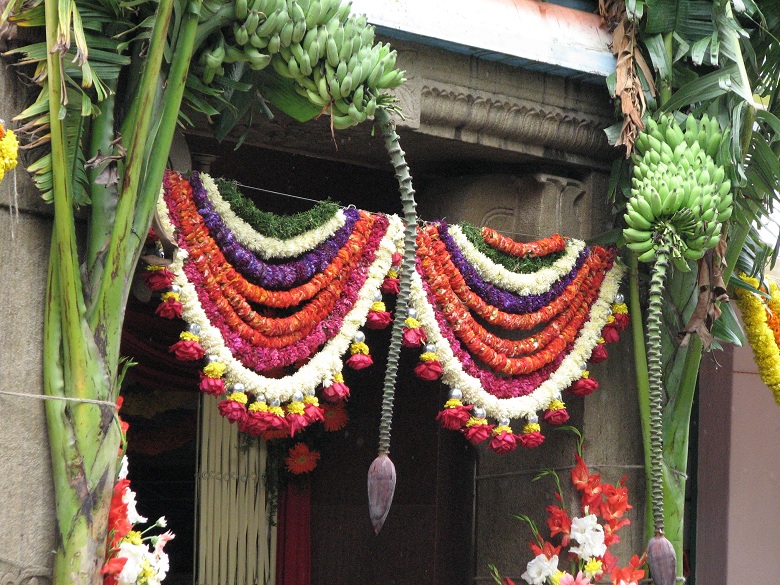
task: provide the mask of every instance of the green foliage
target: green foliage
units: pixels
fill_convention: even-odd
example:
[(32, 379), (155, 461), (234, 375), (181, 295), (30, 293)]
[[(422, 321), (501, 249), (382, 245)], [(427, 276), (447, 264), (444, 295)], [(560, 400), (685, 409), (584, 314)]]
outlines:
[(289, 216), (279, 215), (263, 211), (257, 208), (253, 202), (241, 194), (236, 183), (224, 180), (216, 180), (221, 195), (230, 205), (231, 209), (242, 219), (264, 236), (288, 239), (300, 235), (305, 232), (319, 227), (333, 217), (339, 208), (338, 204), (329, 200), (319, 201), (310, 210)]

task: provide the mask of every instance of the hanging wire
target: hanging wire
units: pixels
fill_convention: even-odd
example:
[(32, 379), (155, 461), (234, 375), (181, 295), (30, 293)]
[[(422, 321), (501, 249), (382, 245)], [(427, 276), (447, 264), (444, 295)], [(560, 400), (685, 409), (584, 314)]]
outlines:
[[(315, 203), (322, 203), (323, 200), (319, 200), (264, 188), (244, 184), (238, 181), (233, 181), (237, 186), (241, 188), (288, 198)], [(502, 234), (506, 236), (513, 236), (520, 237), (529, 241), (534, 241), (542, 238), (542, 235), (522, 232), (498, 230)], [(354, 205), (347, 205), (339, 204), (339, 207), (343, 209), (354, 207)]]

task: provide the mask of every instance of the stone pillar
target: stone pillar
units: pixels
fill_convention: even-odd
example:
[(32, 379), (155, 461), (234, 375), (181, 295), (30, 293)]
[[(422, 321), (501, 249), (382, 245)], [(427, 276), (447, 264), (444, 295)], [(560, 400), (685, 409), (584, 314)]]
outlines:
[[(557, 233), (585, 239), (606, 229), (610, 220), (607, 198), (607, 174), (593, 171), (579, 177), (537, 172), (524, 175), (490, 175), (462, 177), (432, 184), (418, 194), (419, 215), (425, 219), (443, 218), (452, 223), (467, 221), (478, 226), (486, 225), (521, 241), (531, 241)], [(499, 455), (479, 447), (475, 491), (475, 583), (492, 583), (487, 564), (495, 564), (502, 574), (520, 584), (526, 563), (534, 557), (527, 544), (531, 541), (531, 529), (512, 515), (525, 514), (534, 519), (542, 534), (547, 535), (545, 507), (555, 502), (553, 478), (531, 481), (540, 471), (555, 469), (566, 489), (569, 484), (569, 471), (573, 465), (576, 440), (571, 432), (547, 432), (546, 443), (534, 450), (519, 449), (506, 455)], [(572, 424), (583, 432), (585, 439), (585, 455), (593, 473), (601, 473), (603, 481), (615, 483), (625, 474), (628, 481), (630, 501), (634, 508), (629, 517), (633, 524), (620, 530), (622, 542), (611, 549), (623, 566), (633, 553), (641, 554), (645, 546), (643, 534), (644, 482), (641, 435), (629, 335), (626, 331), (621, 342), (607, 346), (611, 357), (606, 362), (589, 367), (594, 377), (600, 382), (600, 389), (585, 400), (568, 396), (567, 404)], [(570, 511), (580, 512), (579, 501), (573, 500), (566, 504)]]
[[(52, 222), (50, 209), (41, 199), (20, 162), (19, 168), (7, 174), (0, 186), (0, 247), (4, 261), (3, 276), (0, 280), (0, 393), (0, 463), (0, 524), (4, 538), (0, 550), (0, 581), (3, 585), (42, 584), (50, 582), (56, 527), (49, 447), (43, 400), (34, 397), (42, 393), (42, 349), (46, 278)], [(0, 62), (0, 117), (13, 128), (12, 116), (22, 110), (25, 90), (12, 70)]]

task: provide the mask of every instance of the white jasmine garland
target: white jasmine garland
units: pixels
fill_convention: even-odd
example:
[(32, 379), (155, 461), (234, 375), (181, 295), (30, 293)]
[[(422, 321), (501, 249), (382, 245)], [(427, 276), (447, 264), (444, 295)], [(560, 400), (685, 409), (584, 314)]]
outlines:
[[(360, 290), (354, 306), (344, 317), (341, 330), (313, 356), (309, 362), (293, 374), (279, 379), (265, 377), (247, 368), (233, 357), (219, 330), (211, 324), (199, 300), (195, 287), (187, 278), (183, 270), (183, 263), (187, 252), (178, 248), (174, 255), (174, 260), (169, 268), (174, 274), (174, 283), (181, 288), (182, 318), (189, 323), (200, 325), (200, 343), (207, 354), (213, 355), (226, 366), (224, 378), (227, 385), (238, 382), (243, 383), (248, 393), (265, 396), (268, 401), (276, 399), (283, 403), (291, 400), (295, 391), (306, 393), (313, 392), (321, 384), (329, 384), (342, 369), (342, 358), (357, 332), (365, 323), (374, 298), (392, 264), (392, 254), (402, 249), (403, 223), (398, 216), (390, 215), (387, 230), (378, 247), (375, 259), (369, 268), (366, 280)], [(173, 225), (168, 216), (165, 201), (161, 199), (158, 208), (161, 227), (173, 237)]]
[(555, 574), (558, 570), (558, 556), (555, 555), (549, 559), (543, 554), (539, 554), (527, 564), (526, 571), (520, 576), (530, 585), (544, 585), (547, 579)]
[(240, 243), (264, 259), (277, 258), (289, 258), (301, 255), (315, 248), (330, 237), (345, 224), (346, 218), (343, 210), (339, 209), (334, 216), (320, 226), (292, 238), (284, 240), (266, 236), (256, 231), (252, 226), (235, 214), (227, 201), (223, 199), (213, 178), (202, 172), (199, 176), (207, 195), (215, 210), (220, 216), (225, 225), (233, 234)]
[(434, 343), (443, 371), (442, 381), (452, 388), (457, 388), (462, 391), (464, 403), (481, 406), (491, 418), (498, 420), (505, 418), (513, 419), (528, 418), (545, 409), (555, 400), (560, 400), (561, 393), (575, 381), (581, 377), (582, 367), (590, 357), (601, 336), (601, 332), (611, 314), (611, 307), (626, 269), (615, 261), (612, 268), (605, 276), (597, 299), (592, 306), (588, 318), (580, 330), (570, 352), (548, 379), (528, 395), (503, 399), (497, 398), (484, 389), (480, 381), (463, 370), (462, 364), (455, 356), (449, 342), (442, 334), (437, 323), (433, 307), (429, 303), (418, 271), (413, 271), (410, 304), (417, 310), (417, 316), (430, 343)]
[(464, 257), (474, 268), (483, 279), (498, 287), (521, 295), (536, 294), (541, 294), (550, 290), (551, 286), (575, 267), (577, 259), (585, 246), (584, 241), (573, 239), (567, 240), (564, 254), (554, 262), (551, 266), (542, 268), (536, 272), (524, 274), (512, 272), (503, 266), (494, 262), (472, 244), (463, 232), (459, 225), (449, 225), (448, 231)]

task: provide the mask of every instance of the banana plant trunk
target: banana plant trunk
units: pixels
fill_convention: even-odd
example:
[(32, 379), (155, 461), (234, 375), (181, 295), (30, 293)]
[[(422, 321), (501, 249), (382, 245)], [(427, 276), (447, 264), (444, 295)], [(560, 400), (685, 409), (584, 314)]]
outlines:
[[(119, 186), (109, 189), (93, 184), (92, 199), (97, 211), (91, 218), (86, 251), (89, 285), (85, 286), (79, 262), (65, 129), (61, 112), (65, 106), (58, 0), (45, 0), (45, 14), (53, 186), (54, 224), (48, 273), (43, 356), (46, 411), (55, 493), (57, 532), (53, 577), (54, 585), (91, 585), (102, 582), (101, 568), (105, 562), (109, 512), (122, 434), (115, 411), (121, 377), (119, 349), (125, 308), (135, 268), (151, 221), (181, 104), (186, 75), (192, 55), (200, 2), (196, 0), (182, 19), (168, 75), (161, 73), (174, 0), (161, 0), (143, 64), (141, 80), (133, 90), (133, 102), (146, 105), (130, 112), (121, 125), (131, 131), (121, 132), (127, 156), (119, 164)], [(109, 152), (108, 144), (114, 139), (112, 128), (118, 124), (111, 116), (115, 94), (102, 104), (102, 111), (110, 114), (95, 126), (102, 127), (99, 138), (92, 134), (92, 154)], [(160, 103), (154, 104), (159, 87), (165, 87)]]

